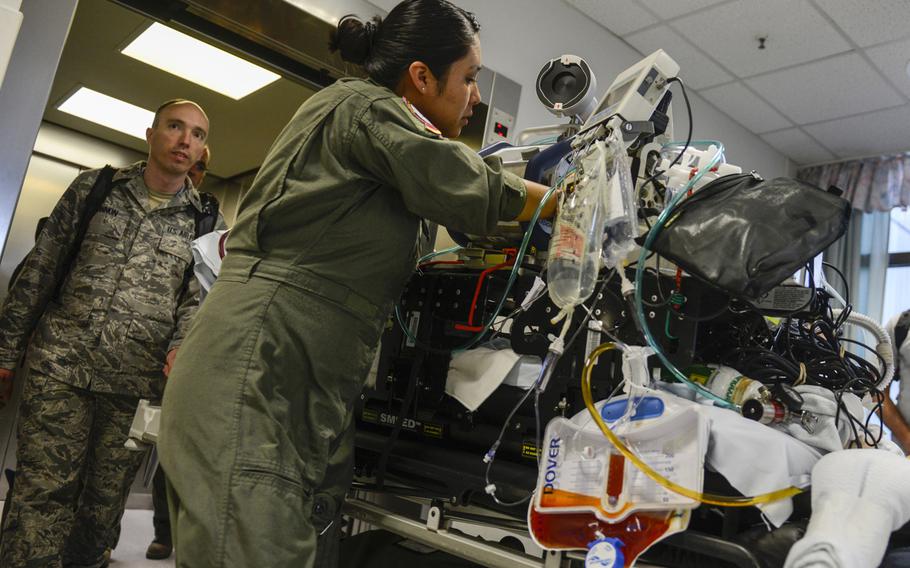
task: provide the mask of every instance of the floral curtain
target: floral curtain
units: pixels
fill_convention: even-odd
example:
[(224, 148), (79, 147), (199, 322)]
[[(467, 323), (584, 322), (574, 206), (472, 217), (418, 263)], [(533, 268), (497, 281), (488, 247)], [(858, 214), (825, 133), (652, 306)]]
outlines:
[(800, 169), (797, 173), (797, 178), (825, 189), (833, 185), (843, 190), (845, 198), (851, 202), (854, 208), (864, 212), (889, 211), (895, 207), (906, 208), (910, 203), (910, 154), (895, 156), (887, 156), (829, 164)]

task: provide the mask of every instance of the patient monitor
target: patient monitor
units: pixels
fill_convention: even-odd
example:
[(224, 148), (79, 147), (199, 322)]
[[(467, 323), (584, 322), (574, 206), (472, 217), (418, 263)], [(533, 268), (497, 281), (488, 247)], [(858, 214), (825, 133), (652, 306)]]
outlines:
[[(601, 125), (606, 124), (612, 117), (620, 117), (624, 122), (637, 121), (649, 121), (663, 99), (669, 88), (669, 79), (676, 77), (679, 71), (679, 65), (663, 51), (659, 49), (623, 72), (614, 80), (594, 112), (583, 125), (581, 133), (589, 132)], [(628, 145), (635, 137), (624, 136)]]

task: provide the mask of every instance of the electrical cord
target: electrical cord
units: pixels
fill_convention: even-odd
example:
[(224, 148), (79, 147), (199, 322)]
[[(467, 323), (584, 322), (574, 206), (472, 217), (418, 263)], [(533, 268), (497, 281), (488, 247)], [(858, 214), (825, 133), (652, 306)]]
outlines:
[(851, 305), (850, 294), (850, 290), (848, 281), (843, 272), (834, 265), (830, 263), (826, 262), (822, 262), (823, 267), (829, 268), (833, 270), (837, 273), (841, 280), (844, 286), (844, 297), (846, 305)]
[[(521, 499), (514, 501), (504, 501), (497, 497), (495, 484), (491, 480), (491, 472), (497, 451), (514, 416), (522, 405), (537, 391), (537, 382), (525, 394), (512, 409), (506, 418), (500, 431), (499, 435), (494, 443), (485, 455), (483, 460), (486, 464), (485, 473), (484, 473), (487, 492), (495, 502), (501, 506), (508, 507), (513, 507), (521, 505), (528, 502), (533, 494), (533, 491)], [(540, 453), (538, 450), (538, 460)]]
[[(535, 440), (539, 462), (541, 443), (541, 422), (539, 404), (542, 382), (546, 380), (547, 365), (557, 366), (559, 355), (550, 360), (546, 360), (537, 381), (512, 409), (506, 419), (497, 438), (483, 459), (486, 463), (485, 475), (486, 491), (494, 500), (499, 505), (508, 507), (517, 506), (527, 502), (533, 494), (533, 490), (521, 500), (510, 502), (501, 501), (496, 495), (496, 485), (491, 480), (490, 474), (496, 457), (496, 453), (514, 416), (522, 405), (526, 402), (531, 391), (534, 391), (535, 433)], [(565, 343), (564, 349), (568, 350), (575, 342), (594, 314), (594, 310), (582, 304), (579, 306), (586, 310), (586, 315), (575, 331)], [(602, 278), (598, 287), (593, 294), (596, 299), (616, 274), (615, 269)]]

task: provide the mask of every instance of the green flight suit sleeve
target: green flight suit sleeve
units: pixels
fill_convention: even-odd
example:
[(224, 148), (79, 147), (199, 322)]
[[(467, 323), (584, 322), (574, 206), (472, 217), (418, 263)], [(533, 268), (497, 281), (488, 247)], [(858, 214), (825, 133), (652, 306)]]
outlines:
[[(175, 329), (168, 346), (168, 352), (180, 347), (190, 327), (199, 307), (201, 292), (201, 287), (198, 280), (192, 272), (192, 264), (189, 270), (187, 285), (181, 291), (175, 316)], [(223, 230), (228, 228), (220, 210), (214, 230)]]
[(99, 174), (98, 169), (79, 175), (70, 185), (56, 205), (32, 250), (28, 255), (0, 310), (0, 368), (15, 369), (39, 320), (44, 312), (56, 289), (57, 282), (53, 278), (59, 265), (65, 261), (71, 247), (74, 228), (87, 196)]
[(512, 220), (521, 212), (526, 199), (526, 189), (521, 178), (503, 169), (501, 161), (497, 159), (484, 160), (462, 143), (445, 139), (432, 131), (398, 99), (383, 99), (368, 105), (354, 123), (344, 143), (351, 153), (352, 161), (378, 180), (400, 192), (409, 211), (419, 216), (456, 230), (483, 235), (494, 230), (499, 220)]

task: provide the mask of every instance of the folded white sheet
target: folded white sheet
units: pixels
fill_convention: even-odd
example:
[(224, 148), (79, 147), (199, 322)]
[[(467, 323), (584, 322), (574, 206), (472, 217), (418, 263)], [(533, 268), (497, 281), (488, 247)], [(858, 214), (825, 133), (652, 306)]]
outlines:
[(445, 392), (460, 402), (469, 410), (474, 411), (493, 393), (500, 384), (506, 384), (528, 390), (536, 381), (541, 371), (541, 362), (538, 357), (522, 356), (516, 353), (510, 348), (508, 342), (494, 341), (474, 349), (455, 354), (450, 363), (446, 384)]
[(229, 230), (215, 230), (194, 240), (191, 247), (194, 260), (194, 272), (204, 291), (209, 291), (214, 283), (219, 273), (222, 261), (223, 237)]

